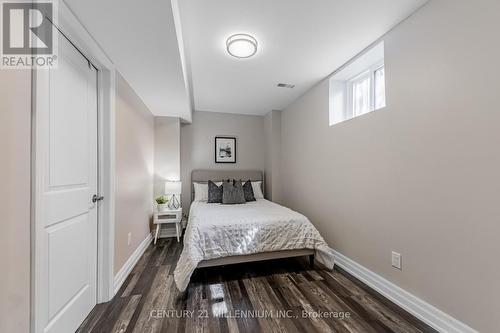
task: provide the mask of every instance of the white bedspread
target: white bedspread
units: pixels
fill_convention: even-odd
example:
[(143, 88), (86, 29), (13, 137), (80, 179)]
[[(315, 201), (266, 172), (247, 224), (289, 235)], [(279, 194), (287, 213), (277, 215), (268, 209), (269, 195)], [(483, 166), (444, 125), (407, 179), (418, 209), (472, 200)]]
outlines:
[(316, 259), (329, 268), (333, 268), (333, 255), (322, 237), (309, 220), (303, 215), (267, 200), (261, 199), (256, 201), (238, 205), (209, 204), (204, 202), (193, 202), (190, 210), (189, 219), (184, 237), (184, 247), (174, 273), (174, 279), (179, 290), (184, 291), (187, 287), (192, 274), (200, 261), (205, 260), (235, 255), (245, 255), (272, 251), (302, 249), (314, 249)]

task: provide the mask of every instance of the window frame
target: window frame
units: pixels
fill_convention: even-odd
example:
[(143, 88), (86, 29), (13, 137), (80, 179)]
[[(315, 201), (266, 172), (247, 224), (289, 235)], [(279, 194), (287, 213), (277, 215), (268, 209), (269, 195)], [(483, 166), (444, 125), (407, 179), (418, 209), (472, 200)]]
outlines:
[(369, 84), (369, 110), (373, 109), (371, 103), (372, 95), (372, 73), (370, 73), (370, 70), (365, 70), (363, 72), (348, 80), (348, 102), (347, 115), (351, 118), (367, 113), (368, 111), (364, 113), (358, 114), (354, 114), (354, 89), (355, 85), (364, 81), (368, 78)]
[[(382, 109), (386, 107), (386, 99), (385, 72), (385, 63), (382, 63), (382, 64), (373, 70), (373, 111)], [(376, 77), (376, 73), (383, 68), (384, 72), (384, 105), (378, 108), (376, 106), (376, 89), (377, 85), (376, 84), (377, 80)]]
[[(380, 69), (384, 68), (384, 77), (385, 75), (385, 61), (380, 61), (382, 62), (378, 62), (356, 75), (346, 81), (347, 87), (346, 115), (347, 119), (351, 119), (368, 113), (373, 111), (378, 110), (385, 108), (385, 105), (379, 108), (375, 108), (375, 91), (376, 87), (375, 82), (375, 73)], [(370, 91), (369, 98), (369, 110), (365, 113), (354, 115), (354, 88), (355, 84), (360, 82), (366, 79), (368, 77), (369, 79), (369, 86)], [(384, 84), (385, 86), (385, 79)]]

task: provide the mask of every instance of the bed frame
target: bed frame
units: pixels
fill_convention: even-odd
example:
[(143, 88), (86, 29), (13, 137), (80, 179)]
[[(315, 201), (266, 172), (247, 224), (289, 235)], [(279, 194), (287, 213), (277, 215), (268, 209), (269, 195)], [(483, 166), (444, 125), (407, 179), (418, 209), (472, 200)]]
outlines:
[[(311, 268), (314, 267), (314, 250), (310, 249), (301, 249), (297, 250), (286, 250), (260, 253), (249, 255), (239, 255), (201, 261), (196, 268), (220, 266), (240, 263), (260, 261), (277, 259), (304, 256), (309, 256)], [(264, 182), (263, 172), (259, 170), (193, 170), (191, 174), (191, 201), (194, 200), (194, 183), (208, 183), (209, 180), (216, 181), (222, 181), (228, 179), (238, 179), (256, 181), (261, 181), (263, 194), (265, 189)]]

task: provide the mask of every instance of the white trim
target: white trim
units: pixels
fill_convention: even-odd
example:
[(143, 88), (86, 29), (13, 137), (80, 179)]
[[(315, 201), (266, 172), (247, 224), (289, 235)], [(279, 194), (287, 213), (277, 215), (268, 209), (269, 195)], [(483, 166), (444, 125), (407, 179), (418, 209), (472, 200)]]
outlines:
[[(385, 67), (385, 58), (380, 61), (373, 64), (360, 73), (351, 78), (346, 81), (347, 87), (346, 115), (348, 119), (350, 119), (375, 111), (380, 110), (386, 106), (376, 108), (375, 99), (376, 94), (375, 89), (376, 89), (375, 80), (375, 72), (380, 69)], [(361, 81), (363, 81), (368, 78), (369, 80), (369, 110), (363, 113), (359, 114), (354, 114), (354, 86)]]
[(118, 292), (125, 280), (131, 272), (134, 267), (138, 261), (144, 253), (152, 241), (152, 237), (150, 233), (148, 233), (147, 237), (143, 240), (121, 268), (114, 277), (114, 295)]
[(113, 291), (114, 279), (114, 247), (115, 225), (115, 113), (115, 71), (99, 71), (99, 84), (103, 84), (103, 89), (99, 88), (99, 105), (102, 110), (107, 110), (107, 113), (103, 112), (99, 112), (99, 163), (100, 171), (99, 192), (104, 198), (98, 208), (98, 273), (98, 303), (102, 302), (106, 302), (112, 299), (114, 295)]
[(479, 333), (477, 331), (419, 298), (366, 268), (340, 253), (332, 249), (335, 259), (335, 264), (343, 269), (397, 305), (440, 332), (444, 332), (457, 333), (461, 332), (466, 333)]

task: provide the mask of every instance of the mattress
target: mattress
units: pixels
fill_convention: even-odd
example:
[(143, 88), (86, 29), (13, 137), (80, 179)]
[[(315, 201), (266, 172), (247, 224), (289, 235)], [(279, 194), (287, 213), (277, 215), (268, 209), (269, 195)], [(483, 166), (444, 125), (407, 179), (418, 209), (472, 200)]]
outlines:
[(200, 261), (237, 255), (244, 255), (285, 250), (313, 249), (317, 260), (328, 268), (333, 268), (333, 255), (329, 247), (311, 222), (303, 215), (290, 209), (264, 199), (260, 199), (256, 201), (237, 205), (209, 204), (205, 202), (193, 202), (190, 209), (189, 219), (184, 237), (184, 246), (174, 273), (174, 279), (179, 290), (184, 291), (187, 287), (192, 274)]

